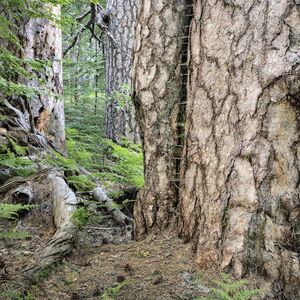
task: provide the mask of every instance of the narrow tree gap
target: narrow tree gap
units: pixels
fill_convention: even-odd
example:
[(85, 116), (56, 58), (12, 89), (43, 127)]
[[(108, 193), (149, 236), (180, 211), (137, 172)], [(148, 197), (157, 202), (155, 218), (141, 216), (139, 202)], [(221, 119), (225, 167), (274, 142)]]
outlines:
[(174, 164), (175, 168), (173, 181), (176, 191), (177, 204), (179, 202), (180, 192), (180, 173), (183, 151), (185, 136), (186, 111), (187, 101), (187, 89), (189, 74), (189, 57), (188, 53), (190, 44), (190, 33), (191, 23), (194, 15), (193, 12), (193, 0), (186, 0), (184, 7), (185, 10), (183, 24), (183, 32), (180, 37), (182, 44), (180, 59), (181, 60), (180, 69), (181, 88), (179, 98), (179, 110), (177, 120), (177, 143), (174, 147)]

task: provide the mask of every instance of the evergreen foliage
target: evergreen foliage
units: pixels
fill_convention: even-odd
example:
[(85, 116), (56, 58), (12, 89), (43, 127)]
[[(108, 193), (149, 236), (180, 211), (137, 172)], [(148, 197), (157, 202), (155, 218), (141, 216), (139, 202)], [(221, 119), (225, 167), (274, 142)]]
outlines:
[(132, 186), (138, 189), (142, 188), (144, 184), (143, 169), (143, 159), (142, 152), (141, 148), (137, 145), (126, 141), (127, 147), (123, 147), (110, 141), (106, 141), (111, 148), (112, 157), (116, 160), (116, 164), (113, 166), (112, 171), (113, 173), (117, 174), (119, 179), (123, 184)]
[[(131, 186), (139, 190), (144, 184), (143, 164), (143, 157), (141, 147), (129, 141), (124, 139), (121, 145), (116, 144), (109, 140), (103, 138), (95, 133), (90, 134), (81, 132), (74, 128), (72, 128), (67, 130), (67, 143), (69, 158), (75, 161), (87, 169), (105, 185), (117, 184), (125, 186)], [(82, 176), (77, 179), (76, 183), (81, 184), (80, 190), (82, 190), (83, 186), (90, 186), (91, 180), (86, 176)], [(71, 178), (71, 180), (76, 180), (75, 178)]]
[[(21, 83), (20, 79), (34, 79), (41, 82), (37, 75), (37, 71), (41, 70), (49, 65), (49, 61), (38, 59), (24, 59), (15, 54), (22, 48), (22, 43), (18, 37), (19, 21), (23, 18), (37, 18), (41, 17), (50, 19), (55, 22), (60, 22), (47, 9), (43, 4), (51, 3), (56, 4), (63, 4), (70, 3), (70, 0), (45, 0), (41, 1), (35, 0), (28, 1), (18, 0), (2, 0), (1, 3), (2, 12), (0, 15), (0, 38), (1, 42), (0, 51), (0, 85), (1, 95), (0, 100), (2, 100), (10, 97), (23, 96), (29, 99), (38, 94), (47, 93), (47, 91), (41, 87), (37, 89)], [(4, 12), (9, 12), (9, 14), (2, 13)]]
[(70, 184), (74, 186), (77, 191), (92, 191), (95, 187), (95, 185), (90, 176), (81, 174), (80, 175), (74, 176), (68, 176), (67, 179)]

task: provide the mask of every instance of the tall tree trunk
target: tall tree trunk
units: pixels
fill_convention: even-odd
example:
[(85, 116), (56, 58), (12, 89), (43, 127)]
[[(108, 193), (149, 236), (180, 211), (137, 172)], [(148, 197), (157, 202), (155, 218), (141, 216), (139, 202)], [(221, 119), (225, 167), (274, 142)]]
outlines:
[[(132, 141), (137, 142), (140, 140), (137, 124), (135, 118), (135, 111), (130, 99), (130, 94), (126, 95), (130, 89), (131, 82), (131, 78), (134, 37), (134, 31), (136, 19), (136, 0), (109, 0), (107, 3), (109, 14), (108, 28), (117, 44), (109, 37), (107, 37), (105, 49), (106, 69), (106, 91), (107, 95), (106, 120), (106, 136), (112, 140), (119, 141), (123, 136)], [(122, 92), (127, 89), (124, 96), (117, 96), (117, 94)], [(122, 100), (126, 98), (125, 102)]]
[[(62, 71), (61, 60), (62, 56), (61, 41), (61, 31), (52, 21), (42, 18), (31, 18), (23, 17), (18, 20), (18, 25), (19, 29), (18, 33), (22, 48), (20, 52), (16, 53), (21, 59), (28, 60), (32, 60), (36, 59), (40, 60), (49, 61), (49, 64), (39, 70), (34, 71), (29, 68), (28, 72), (33, 72), (36, 76), (32, 78), (20, 78), (19, 82), (31, 87), (36, 88), (37, 92), (31, 99), (24, 97), (18, 97), (14, 99), (9, 99), (9, 104), (4, 107), (2, 106), (8, 116), (11, 116), (10, 121), (6, 123), (5, 127), (9, 130), (18, 130), (20, 129), (44, 135), (54, 148), (61, 152), (65, 152), (64, 115), (63, 101), (60, 98), (63, 90), (62, 85)], [(46, 5), (56, 18), (60, 16), (60, 10), (59, 6)]]
[[(98, 107), (98, 88), (99, 76), (99, 72), (97, 69), (96, 72), (94, 76), (94, 113), (95, 117), (97, 115)], [(99, 51), (99, 46), (98, 41), (95, 41), (95, 55), (96, 61), (98, 61)]]
[(182, 233), (194, 241), (197, 261), (202, 266), (216, 265), (233, 272), (239, 276), (252, 273), (263, 274), (272, 279), (273, 283), (288, 284), (289, 299), (296, 299), (297, 290), (292, 291), (295, 283), (300, 283), (299, 256), (299, 220), (300, 216), (299, 177), (299, 116), (300, 63), (299, 41), (299, 27), (300, 21), (299, 6), (292, 1), (242, 1), (239, 6), (219, 1), (213, 5), (210, 0), (203, 1), (197, 0), (195, 4), (195, 15), (193, 23), (191, 41), (190, 80), (188, 95), (185, 153), (182, 168), (183, 181), (180, 206)]
[[(299, 263), (299, 220), (300, 216), (299, 177), (300, 158), (299, 133), (300, 74), (299, 29), (300, 20), (299, 5), (292, 0), (276, 1), (239, 1), (238, 5), (230, 1), (195, 0), (190, 42), (189, 80), (187, 90), (187, 105), (183, 155), (181, 162), (181, 177), (178, 207), (169, 181), (177, 165), (167, 163), (171, 147), (178, 143), (173, 130), (176, 126), (169, 107), (176, 107), (178, 91), (172, 99), (168, 94), (179, 81), (168, 72), (160, 73), (167, 64), (169, 70), (179, 61), (178, 55), (164, 54), (175, 49), (179, 51), (179, 44), (166, 46), (167, 26), (171, 27), (176, 35), (183, 25), (173, 15), (165, 26), (161, 11), (157, 9), (156, 1), (142, 1), (141, 9), (138, 16), (137, 49), (135, 64), (135, 102), (142, 131), (145, 156), (145, 187), (135, 206), (135, 231), (138, 238), (152, 228), (163, 229), (174, 213), (177, 217), (179, 234), (193, 242), (197, 263), (202, 267), (216, 267), (239, 276), (254, 274), (263, 275), (269, 288), (267, 299), (299, 299), (300, 270)], [(173, 14), (177, 7), (180, 16), (180, 6), (174, 4)], [(165, 35), (159, 40), (163, 31)]]
[(137, 42), (135, 52), (134, 75), (134, 100), (140, 128), (144, 154), (145, 180), (145, 186), (139, 194), (134, 210), (135, 224), (135, 237), (140, 238), (148, 232), (167, 227), (174, 221), (175, 211), (178, 201), (176, 183), (176, 163), (174, 156), (178, 139), (177, 121), (180, 105), (182, 86), (181, 58), (183, 47), (183, 41), (181, 37), (184, 33), (185, 9), (185, 1), (150, 1), (142, 0), (139, 7), (136, 36)]

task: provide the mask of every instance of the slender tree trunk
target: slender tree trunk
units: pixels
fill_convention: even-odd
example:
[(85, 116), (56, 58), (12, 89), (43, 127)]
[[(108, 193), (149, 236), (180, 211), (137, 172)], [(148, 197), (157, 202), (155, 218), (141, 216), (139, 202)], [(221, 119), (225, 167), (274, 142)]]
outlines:
[(148, 1), (144, 0), (140, 2), (136, 35), (137, 42), (135, 52), (134, 77), (134, 101), (138, 118), (144, 152), (145, 186), (139, 194), (135, 206), (134, 216), (135, 220), (135, 238), (141, 238), (148, 232), (158, 230), (169, 226), (175, 220), (175, 212), (178, 201), (176, 183), (176, 162), (174, 158), (175, 149), (178, 139), (177, 121), (180, 104), (182, 86), (181, 67), (181, 56), (183, 48), (183, 41), (182, 37), (185, 18), (185, 1)]
[[(36, 18), (35, 20), (24, 17), (18, 20), (19, 26), (19, 35), (22, 46), (22, 50), (18, 54), (23, 60), (31, 60), (36, 59), (49, 61), (48, 65), (37, 71), (28, 70), (33, 72), (37, 75), (34, 79), (26, 78), (20, 78), (19, 82), (37, 89), (37, 94), (31, 99), (17, 97), (16, 99), (9, 99), (9, 104), (2, 108), (6, 111), (6, 115), (11, 116), (10, 121), (6, 123), (5, 127), (9, 130), (18, 130), (20, 129), (44, 135), (54, 148), (61, 152), (65, 152), (64, 115), (63, 103), (60, 98), (63, 90), (62, 85), (61, 48), (61, 31), (53, 22), (46, 19)], [(58, 18), (60, 14), (60, 10), (59, 6), (48, 6), (51, 12)]]
[(123, 136), (137, 143), (140, 139), (137, 124), (135, 120), (135, 111), (128, 94), (125, 103), (120, 103), (121, 99), (116, 94), (120, 92), (127, 86), (127, 90), (130, 90), (131, 78), (134, 37), (134, 32), (136, 17), (136, 0), (110, 0), (106, 2), (109, 9), (109, 20), (108, 24), (109, 30), (118, 44), (117, 46), (108, 36), (105, 48), (106, 70), (106, 91), (107, 95), (106, 120), (106, 136), (111, 139), (118, 142)]
[[(97, 70), (95, 75), (94, 76), (95, 83), (94, 86), (95, 99), (94, 106), (94, 113), (95, 117), (97, 115), (98, 107), (98, 85), (99, 79), (98, 70)], [(95, 53), (96, 61), (98, 61), (99, 48), (98, 41), (95, 41)]]
[(75, 107), (77, 107), (77, 109), (80, 105), (80, 68), (79, 64), (81, 52), (81, 39), (79, 36), (79, 40), (77, 45), (76, 62), (76, 66), (74, 80), (74, 93)]
[[(193, 242), (196, 260), (199, 266), (206, 268), (216, 267), (239, 276), (255, 274), (265, 276), (267, 299), (299, 299), (300, 270), (299, 263), (300, 238), (299, 231), (300, 206), (299, 187), (299, 127), (300, 112), (299, 107), (300, 71), (299, 32), (300, 16), (298, 4), (291, 0), (277, 1), (239, 1), (238, 5), (231, 1), (194, 0), (194, 16), (191, 29), (187, 94), (187, 108), (185, 120), (184, 146), (180, 167), (182, 180), (179, 187), (179, 206), (169, 181), (177, 165), (166, 163), (173, 145), (179, 142), (172, 129), (177, 127), (169, 107), (176, 107), (177, 96), (169, 97), (167, 92), (176, 91), (177, 78), (168, 72), (161, 73), (165, 66), (171, 68), (180, 61), (178, 55), (164, 54), (180, 46), (165, 43), (168, 36), (167, 26), (171, 27), (177, 35), (182, 28), (181, 22), (173, 15), (164, 26), (163, 14), (156, 1), (143, 1), (138, 16), (137, 46), (135, 64), (135, 104), (142, 133), (145, 155), (145, 187), (135, 206), (135, 234), (140, 237), (153, 228), (162, 230), (173, 215), (177, 215), (179, 234)], [(177, 10), (180, 16), (180, 5), (174, 1), (172, 12)]]

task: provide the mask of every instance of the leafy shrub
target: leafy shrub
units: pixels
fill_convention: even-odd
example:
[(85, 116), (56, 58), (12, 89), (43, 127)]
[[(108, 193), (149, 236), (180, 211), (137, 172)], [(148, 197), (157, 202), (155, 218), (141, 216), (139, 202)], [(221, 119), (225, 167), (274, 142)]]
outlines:
[(64, 170), (78, 171), (78, 166), (74, 160), (69, 158), (67, 158), (57, 153), (52, 154), (54, 155), (48, 155), (45, 160), (46, 162), (47, 163), (53, 166), (61, 168)]
[(12, 291), (5, 291), (1, 293), (0, 292), (0, 296), (4, 297), (4, 299), (11, 300), (34, 300), (34, 299), (31, 293), (26, 292)]
[[(139, 189), (144, 185), (143, 162), (143, 157), (141, 147), (125, 139), (122, 140), (121, 145), (116, 144), (109, 140), (101, 138), (99, 135), (93, 134), (81, 133), (76, 129), (70, 127), (67, 131), (68, 143), (67, 141), (69, 158), (75, 162), (75, 161), (90, 171), (96, 177), (106, 185), (117, 184), (128, 186), (132, 186), (137, 189)], [(82, 176), (79, 180), (83, 179)]]
[(143, 187), (144, 183), (143, 157), (142, 152), (140, 148), (136, 148), (136, 150), (132, 150), (132, 148), (123, 147), (110, 141), (106, 142), (111, 146), (112, 150), (112, 157), (116, 160), (115, 164), (112, 169), (114, 173), (117, 173), (120, 177), (121, 183), (133, 186), (139, 189)]
[(0, 165), (10, 169), (11, 176), (22, 176), (24, 177), (29, 176), (35, 173), (36, 169), (33, 163), (29, 158), (25, 157), (19, 157), (27, 155), (27, 148), (22, 146), (17, 145), (14, 140), (9, 138), (9, 145), (0, 145)]

